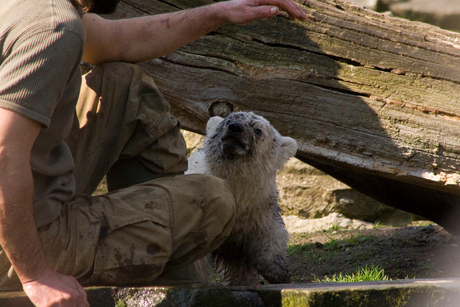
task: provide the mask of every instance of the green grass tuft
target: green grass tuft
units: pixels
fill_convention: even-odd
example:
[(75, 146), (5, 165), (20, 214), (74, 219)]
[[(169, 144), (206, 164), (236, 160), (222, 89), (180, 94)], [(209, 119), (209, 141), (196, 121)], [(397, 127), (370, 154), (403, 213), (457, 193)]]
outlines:
[(375, 281), (390, 280), (385, 274), (383, 267), (371, 265), (358, 269), (358, 271), (349, 275), (344, 275), (341, 273), (335, 274), (330, 278), (326, 276), (324, 279), (316, 279), (315, 282), (354, 282)]

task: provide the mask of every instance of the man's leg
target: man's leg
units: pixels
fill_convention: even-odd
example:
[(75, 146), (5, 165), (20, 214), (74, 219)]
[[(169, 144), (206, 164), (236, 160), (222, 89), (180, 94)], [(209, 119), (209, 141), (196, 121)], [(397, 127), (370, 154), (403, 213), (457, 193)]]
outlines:
[[(79, 196), (63, 206), (61, 216), (48, 225), (39, 229), (40, 238), (50, 267), (61, 273), (74, 276), (84, 285), (152, 285), (161, 273), (185, 268), (215, 249), (225, 240), (233, 228), (235, 208), (234, 198), (226, 182), (218, 178), (206, 175), (187, 175), (170, 178), (161, 178), (104, 195), (94, 196)], [(1, 268), (0, 290), (21, 290), (21, 285), (11, 265)], [(194, 282), (195, 280), (184, 280), (179, 274), (180, 282)]]
[[(94, 259), (93, 271), (79, 270), (86, 273), (79, 278), (84, 285), (149, 285), (162, 273), (184, 268), (213, 251), (227, 238), (233, 227), (235, 206), (233, 196), (224, 180), (205, 175), (190, 175), (171, 178), (161, 178), (105, 195), (93, 197), (91, 204), (88, 208), (91, 216), (101, 221), (101, 226)], [(76, 259), (76, 263), (85, 263), (87, 255), (82, 260)], [(188, 283), (193, 280), (178, 280)]]
[[(185, 142), (180, 132), (179, 124), (169, 113), (169, 105), (162, 97), (151, 78), (135, 65), (119, 63), (112, 63), (98, 66), (85, 76), (79, 103), (77, 108), (78, 118), (69, 142), (76, 160), (77, 193), (91, 193), (106, 172), (109, 190), (115, 190), (160, 177), (182, 174), (187, 167)], [(194, 264), (187, 267), (181, 266), (166, 278), (176, 277), (180, 279), (187, 278), (199, 280), (200, 276), (196, 274)]]
[(80, 97), (77, 107), (77, 117), (67, 142), (72, 151), (76, 165), (75, 176), (77, 183), (77, 194), (91, 194), (106, 174), (110, 190), (114, 190), (160, 177), (181, 174), (187, 169), (186, 144), (180, 132), (180, 126), (177, 120), (170, 115), (169, 105), (164, 99), (153, 81), (145, 72), (135, 65), (123, 63), (110, 63), (97, 66), (89, 73), (84, 76)]

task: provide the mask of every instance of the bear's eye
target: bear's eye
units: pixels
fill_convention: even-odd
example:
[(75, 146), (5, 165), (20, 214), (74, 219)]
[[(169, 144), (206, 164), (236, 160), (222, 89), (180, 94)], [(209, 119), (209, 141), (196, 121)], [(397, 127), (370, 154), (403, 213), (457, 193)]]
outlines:
[(261, 129), (257, 128), (254, 129), (254, 134), (258, 137), (262, 136), (262, 132), (263, 133)]

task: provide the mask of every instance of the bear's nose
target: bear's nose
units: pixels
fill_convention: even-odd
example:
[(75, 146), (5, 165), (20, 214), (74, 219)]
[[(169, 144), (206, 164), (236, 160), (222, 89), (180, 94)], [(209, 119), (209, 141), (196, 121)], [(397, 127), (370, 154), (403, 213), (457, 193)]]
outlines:
[(228, 129), (234, 134), (241, 134), (244, 130), (244, 129), (243, 125), (237, 122), (232, 122), (228, 125)]

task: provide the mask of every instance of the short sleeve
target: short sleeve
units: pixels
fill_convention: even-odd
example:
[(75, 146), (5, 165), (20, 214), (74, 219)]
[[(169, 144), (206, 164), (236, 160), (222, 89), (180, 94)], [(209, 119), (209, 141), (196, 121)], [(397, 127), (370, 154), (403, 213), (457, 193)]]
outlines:
[(20, 34), (8, 47), (7, 51), (0, 60), (0, 107), (14, 111), (48, 126), (54, 109), (64, 93), (70, 79), (78, 68), (83, 51), (84, 43), (84, 30), (83, 26), (75, 28), (74, 22), (68, 26), (64, 23), (47, 28), (37, 27), (30, 27)]

